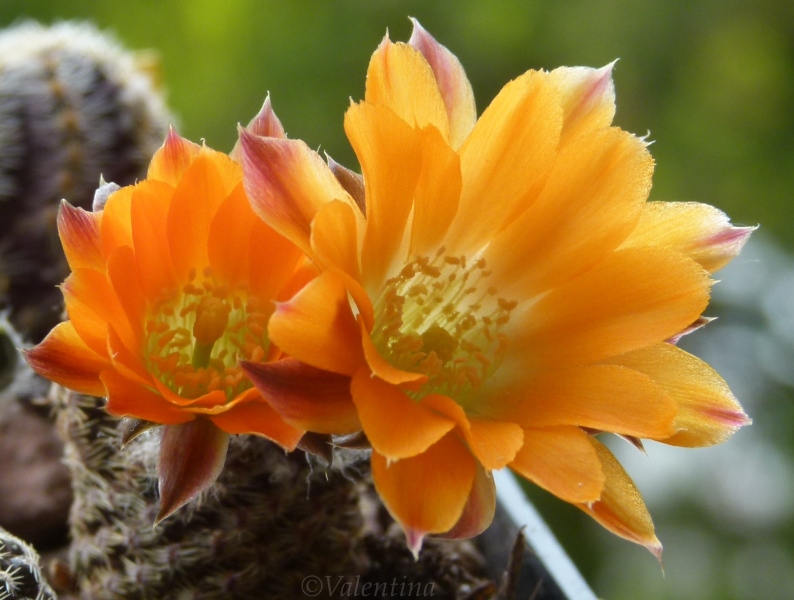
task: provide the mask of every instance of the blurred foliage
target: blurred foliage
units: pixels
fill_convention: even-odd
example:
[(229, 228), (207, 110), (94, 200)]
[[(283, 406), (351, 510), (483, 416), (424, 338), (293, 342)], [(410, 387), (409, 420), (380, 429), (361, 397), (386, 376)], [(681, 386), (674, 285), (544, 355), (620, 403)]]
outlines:
[[(414, 16), (461, 59), (471, 79), (480, 111), (507, 81), (529, 68), (553, 68), (560, 65), (600, 66), (620, 57), (614, 73), (618, 99), (617, 125), (643, 136), (649, 130), (657, 165), (652, 198), (708, 201), (728, 212), (737, 224), (759, 224), (789, 248), (794, 247), (794, 228), (789, 226), (794, 173), (794, 3), (789, 0), (621, 0), (546, 2), (539, 0), (335, 0), (136, 0), (0, 0), (0, 27), (28, 17), (47, 22), (60, 19), (89, 19), (114, 32), (128, 48), (156, 50), (172, 109), (180, 116), (179, 133), (225, 151), (233, 146), (238, 122), (245, 123), (255, 114), (268, 92), (289, 135), (327, 152), (339, 161), (355, 167), (355, 159), (344, 136), (342, 116), (351, 99), (362, 98), (367, 61), (388, 28), (391, 39), (406, 40), (410, 34), (409, 16)], [(599, 595), (606, 597), (688, 598), (674, 582), (679, 577), (693, 585), (698, 598), (752, 597), (753, 584), (732, 585), (730, 575), (713, 565), (689, 564), (693, 577), (676, 571), (682, 561), (671, 560), (666, 581), (651, 557), (628, 544), (615, 542), (577, 511), (535, 490), (531, 494)], [(682, 500), (660, 520), (660, 538), (671, 535), (681, 547), (726, 544), (739, 548), (748, 535)], [(770, 567), (781, 557), (766, 559), (763, 549), (746, 559)], [(775, 388), (780, 400), (791, 400), (791, 387)]]

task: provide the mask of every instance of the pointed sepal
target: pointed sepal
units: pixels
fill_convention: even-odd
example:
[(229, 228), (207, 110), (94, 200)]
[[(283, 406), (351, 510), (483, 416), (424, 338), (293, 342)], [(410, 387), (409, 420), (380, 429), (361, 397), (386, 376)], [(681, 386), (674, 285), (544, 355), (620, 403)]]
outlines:
[(474, 482), (467, 501), (460, 518), (453, 528), (439, 537), (450, 539), (468, 539), (476, 536), (483, 532), (492, 522), (495, 514), (496, 504), (496, 490), (494, 480), (491, 472), (485, 469), (477, 463), (477, 470)]
[(330, 464), (333, 456), (333, 448), (330, 434), (320, 434), (311, 432), (307, 432), (302, 437), (296, 447), (307, 453), (321, 458)]
[(215, 481), (224, 466), (230, 435), (217, 427), (209, 420), (202, 417), (183, 424), (164, 426), (160, 449), (158, 466), (159, 476), (160, 510), (155, 521), (156, 525), (211, 486)]
[[(280, 121), (273, 110), (269, 92), (260, 110), (244, 129), (249, 133), (259, 136), (284, 139), (287, 137), (284, 129)], [(236, 143), (229, 156), (239, 162), (241, 157), (240, 141), (239, 137)]]
[(298, 428), (319, 433), (352, 433), (361, 429), (350, 391), (350, 377), (334, 373), (313, 367), (293, 358), (288, 358), (268, 363), (258, 363), (242, 361), (239, 364), (245, 374), (266, 400), (280, 415), (285, 421)]
[(123, 417), (119, 426), (121, 434), (121, 444), (122, 448), (144, 433), (160, 425), (159, 423), (143, 420), (131, 417)]

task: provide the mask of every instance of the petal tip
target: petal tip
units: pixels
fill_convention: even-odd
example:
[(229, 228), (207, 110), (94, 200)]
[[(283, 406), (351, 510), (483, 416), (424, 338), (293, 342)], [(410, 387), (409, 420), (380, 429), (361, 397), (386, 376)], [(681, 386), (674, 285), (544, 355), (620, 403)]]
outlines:
[(406, 543), (409, 550), (413, 556), (415, 561), (418, 561), (419, 556), (423, 543), (425, 533), (414, 529), (406, 529), (405, 531)]

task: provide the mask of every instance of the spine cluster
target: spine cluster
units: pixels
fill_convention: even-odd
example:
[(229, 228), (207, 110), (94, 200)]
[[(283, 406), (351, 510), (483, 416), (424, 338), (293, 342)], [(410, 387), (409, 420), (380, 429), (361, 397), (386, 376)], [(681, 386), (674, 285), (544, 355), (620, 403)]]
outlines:
[(0, 527), (0, 600), (22, 599), (39, 600), (55, 600), (55, 596), (52, 590), (42, 577), (39, 557), (35, 550), (18, 538)]

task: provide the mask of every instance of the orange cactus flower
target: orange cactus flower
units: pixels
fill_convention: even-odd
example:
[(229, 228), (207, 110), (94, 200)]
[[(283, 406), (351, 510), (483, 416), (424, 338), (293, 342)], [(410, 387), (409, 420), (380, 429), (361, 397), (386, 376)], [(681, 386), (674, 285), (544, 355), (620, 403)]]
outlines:
[[(331, 161), (329, 167), (302, 142), (241, 134), (245, 186), (257, 214), (309, 254), (323, 272), (288, 302), (280, 303), (269, 324), (270, 337), (293, 358), (279, 363), (242, 365), (289, 424), (312, 431), (346, 433), (361, 428), (371, 444), (373, 481), (387, 508), (404, 529), (410, 547), (417, 552), (426, 533), (460, 538), (477, 534), (490, 523), (495, 508), (492, 471), (506, 467), (587, 512), (613, 532), (659, 553), (661, 549), (645, 505), (631, 480), (594, 433), (613, 432), (639, 443), (640, 437), (689, 447), (721, 442), (749, 421), (721, 378), (710, 367), (668, 341), (699, 322), (709, 298), (710, 274), (737, 254), (751, 230), (733, 227), (721, 212), (703, 204), (647, 202), (654, 163), (643, 140), (611, 125), (615, 108), (611, 69), (562, 68), (549, 72), (530, 71), (506, 85), (478, 120), (471, 87), (458, 60), (416, 23), (408, 45), (384, 40), (370, 61), (364, 100), (348, 109), (344, 127), (361, 165), (364, 181)], [(309, 366), (334, 373), (333, 403), (315, 394), (302, 375)], [(343, 398), (340, 379), (350, 385)]]
[[(40, 375), (81, 393), (107, 397), (107, 412), (165, 425), (159, 459), (161, 506), (158, 522), (213, 482), (223, 466), (230, 434), (250, 433), (267, 437), (285, 448), (293, 450), (304, 432), (282, 420), (251, 384), (236, 363), (240, 357), (256, 363), (278, 357), (278, 350), (269, 343), (266, 327), (276, 299), (285, 300), (311, 276), (311, 270), (302, 267), (302, 252), (255, 216), (244, 191), (241, 167), (227, 156), (185, 140), (172, 131), (152, 160), (146, 180), (110, 194), (102, 210), (87, 213), (64, 202), (57, 217), (60, 236), (72, 272), (62, 285), (69, 320), (58, 325), (41, 344), (26, 352), (28, 362)], [(250, 128), (259, 134), (278, 125), (268, 102)]]

